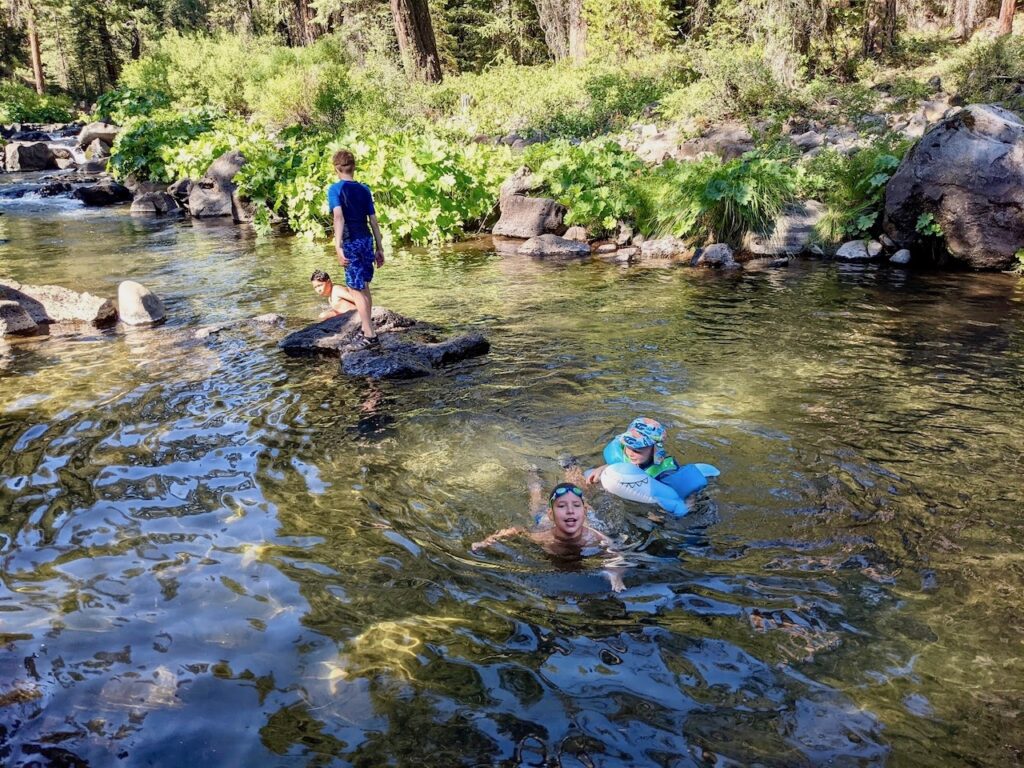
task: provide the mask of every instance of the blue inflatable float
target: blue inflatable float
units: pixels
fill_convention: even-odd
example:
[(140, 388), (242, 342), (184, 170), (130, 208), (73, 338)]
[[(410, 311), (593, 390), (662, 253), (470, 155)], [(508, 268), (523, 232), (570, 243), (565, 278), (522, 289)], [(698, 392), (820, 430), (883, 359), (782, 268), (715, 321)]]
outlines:
[(602, 486), (610, 493), (629, 500), (641, 503), (656, 504), (664, 510), (676, 516), (684, 516), (690, 511), (684, 499), (707, 486), (707, 478), (719, 476), (720, 471), (712, 465), (696, 463), (684, 465), (667, 469), (660, 465), (644, 470), (627, 460), (621, 444), (616, 438), (604, 447), (603, 455), (607, 465), (600, 477)]

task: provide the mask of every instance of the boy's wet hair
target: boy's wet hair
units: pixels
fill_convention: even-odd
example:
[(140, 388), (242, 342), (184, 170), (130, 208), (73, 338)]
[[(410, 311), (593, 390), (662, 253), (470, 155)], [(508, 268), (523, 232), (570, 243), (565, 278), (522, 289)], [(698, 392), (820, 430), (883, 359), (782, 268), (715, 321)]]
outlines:
[(327, 282), (331, 280), (329, 274), (323, 270), (317, 269), (312, 274), (310, 281), (313, 282)]
[(356, 167), (355, 158), (352, 152), (348, 150), (343, 149), (336, 152), (333, 156), (332, 160), (334, 168), (339, 172), (346, 173), (352, 173)]
[(555, 486), (552, 490), (549, 496), (548, 505), (551, 506), (557, 498), (568, 493), (572, 493), (578, 496), (582, 501), (586, 501), (583, 495), (583, 490), (577, 484), (570, 482), (563, 482)]

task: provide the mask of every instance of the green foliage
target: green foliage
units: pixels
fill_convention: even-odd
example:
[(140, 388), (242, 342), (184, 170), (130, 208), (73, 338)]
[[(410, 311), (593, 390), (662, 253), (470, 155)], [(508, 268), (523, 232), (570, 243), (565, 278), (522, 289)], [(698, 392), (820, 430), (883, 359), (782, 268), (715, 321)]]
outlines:
[(1024, 249), (1020, 249), (1015, 254), (1016, 264), (1011, 269), (1012, 272), (1019, 275), (1024, 275)]
[(879, 93), (861, 82), (845, 83), (828, 80), (817, 79), (811, 82), (804, 91), (809, 104), (809, 109), (812, 114), (824, 119), (833, 119), (837, 117), (849, 121), (854, 121), (873, 111), (878, 103)]
[(1019, 83), (1024, 80), (1024, 38), (1017, 36), (1003, 36), (990, 41), (976, 40), (960, 52), (951, 68), (953, 86), (958, 94), (968, 103), (984, 103), (1001, 102), (1011, 109), (1018, 110), (1024, 109), (1024, 94), (1020, 93)]
[(566, 224), (586, 226), (594, 236), (613, 232), (620, 220), (633, 218), (635, 206), (633, 195), (633, 187), (644, 165), (635, 154), (623, 150), (618, 144), (608, 141), (596, 141), (574, 146), (564, 139), (546, 144), (535, 145), (528, 150), (524, 158), (526, 165), (533, 170), (543, 189), (568, 208)]
[(175, 180), (183, 167), (187, 165), (179, 155), (181, 148), (187, 145), (197, 137), (212, 130), (216, 121), (222, 115), (208, 108), (196, 108), (182, 112), (170, 109), (158, 111), (150, 115), (131, 118), (126, 122), (113, 145), (109, 167), (115, 177), (123, 179), (130, 176), (142, 179), (170, 182)]
[(922, 213), (916, 221), (915, 228), (918, 233), (925, 237), (932, 237), (939, 238), (945, 236), (940, 224), (934, 219), (934, 215), (930, 213)]
[(661, 112), (667, 119), (686, 122), (699, 129), (728, 118), (750, 118), (778, 116), (790, 110), (794, 94), (776, 81), (765, 61), (763, 47), (738, 44), (731, 48), (720, 44), (713, 44), (696, 49), (689, 63), (693, 70), (688, 83), (665, 96), (661, 103)]
[(664, 48), (671, 39), (672, 31), (671, 24), (672, 16), (665, 0), (583, 0), (584, 16), (587, 22), (587, 45), (589, 56), (639, 57)]
[(142, 90), (123, 85), (104, 93), (97, 99), (93, 113), (93, 119), (109, 121), (122, 126), (133, 117), (144, 116), (170, 105), (170, 97), (161, 91), (151, 90)]
[(909, 144), (888, 139), (847, 156), (831, 149), (823, 151), (805, 165), (801, 185), (801, 195), (818, 199), (825, 203), (828, 212), (816, 228), (818, 237), (823, 243), (835, 244), (846, 238), (860, 238), (868, 236), (878, 225), (884, 199), (885, 186), (898, 167)]
[[(448, 79), (440, 85), (420, 90), (422, 109), (427, 115), (441, 118), (446, 128), (464, 135), (502, 135), (510, 133), (542, 133), (553, 138), (588, 138), (620, 127), (639, 117), (648, 106), (658, 101), (686, 76), (687, 70), (680, 58), (666, 55), (633, 62), (590, 61), (584, 66), (574, 67), (567, 63), (538, 67), (497, 66), (479, 75), (472, 74)], [(468, 107), (462, 104), (462, 95), (468, 96)]]
[(39, 95), (32, 89), (17, 82), (0, 82), (0, 123), (53, 123), (70, 121), (73, 117), (71, 100), (67, 96), (47, 95)]
[(638, 223), (642, 232), (657, 235), (673, 235), (682, 238), (700, 240), (710, 235), (719, 241), (735, 241), (746, 231), (764, 232), (769, 230), (784, 204), (794, 198), (798, 188), (799, 174), (792, 166), (776, 159), (765, 157), (755, 152), (725, 163), (716, 158), (690, 162), (669, 161), (654, 171), (639, 187), (641, 205)]

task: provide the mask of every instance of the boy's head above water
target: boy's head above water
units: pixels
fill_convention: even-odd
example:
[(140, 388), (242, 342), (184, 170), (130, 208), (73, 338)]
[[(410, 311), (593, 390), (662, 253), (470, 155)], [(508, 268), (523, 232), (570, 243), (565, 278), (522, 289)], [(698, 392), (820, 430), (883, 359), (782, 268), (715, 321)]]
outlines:
[(336, 152), (332, 158), (332, 163), (338, 176), (350, 176), (354, 173), (356, 164), (354, 155), (350, 150), (343, 149)]
[(322, 297), (329, 297), (333, 286), (330, 275), (324, 271), (319, 269), (314, 271), (310, 279), (312, 285), (315, 292)]
[(641, 417), (631, 421), (628, 430), (617, 437), (620, 442), (628, 459), (635, 464), (642, 464), (652, 461), (659, 462), (664, 460), (664, 450), (662, 445), (665, 434), (664, 426), (652, 419)]
[(586, 515), (586, 507), (582, 489), (572, 483), (561, 483), (554, 488), (550, 494), (548, 503), (550, 516), (557, 535), (563, 539), (574, 539), (581, 536), (585, 527)]

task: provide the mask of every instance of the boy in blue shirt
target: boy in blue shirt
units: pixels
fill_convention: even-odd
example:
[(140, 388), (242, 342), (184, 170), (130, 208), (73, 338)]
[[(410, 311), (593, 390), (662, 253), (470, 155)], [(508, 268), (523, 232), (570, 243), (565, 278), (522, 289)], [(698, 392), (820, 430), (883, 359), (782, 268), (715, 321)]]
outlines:
[(353, 347), (360, 350), (380, 344), (371, 319), (372, 301), (370, 287), (375, 267), (383, 267), (384, 259), (381, 234), (370, 188), (354, 180), (355, 158), (349, 150), (340, 150), (333, 155), (333, 164), (339, 180), (328, 188), (328, 204), (333, 218), (334, 236), (338, 260), (345, 270), (345, 281), (348, 288), (347, 297), (356, 307), (362, 326), (362, 337)]

